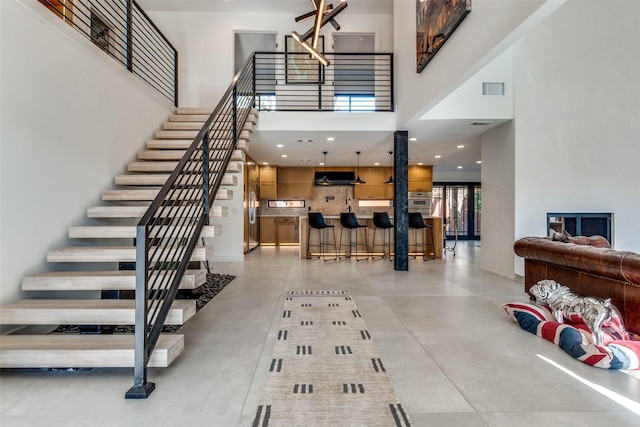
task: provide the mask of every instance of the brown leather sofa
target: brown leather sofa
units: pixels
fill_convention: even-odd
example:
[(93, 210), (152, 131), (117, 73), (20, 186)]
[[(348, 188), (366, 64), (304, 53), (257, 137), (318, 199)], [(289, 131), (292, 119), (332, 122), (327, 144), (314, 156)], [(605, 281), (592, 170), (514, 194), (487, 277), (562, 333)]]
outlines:
[(525, 260), (525, 290), (528, 294), (530, 287), (541, 280), (550, 279), (568, 287), (574, 292), (582, 296), (592, 296), (602, 298), (610, 298), (612, 302), (620, 311), (627, 330), (640, 335), (640, 254), (611, 249), (604, 238), (598, 236), (593, 238), (573, 238), (572, 242), (565, 243), (544, 237), (528, 237), (517, 240), (514, 244), (514, 252)]

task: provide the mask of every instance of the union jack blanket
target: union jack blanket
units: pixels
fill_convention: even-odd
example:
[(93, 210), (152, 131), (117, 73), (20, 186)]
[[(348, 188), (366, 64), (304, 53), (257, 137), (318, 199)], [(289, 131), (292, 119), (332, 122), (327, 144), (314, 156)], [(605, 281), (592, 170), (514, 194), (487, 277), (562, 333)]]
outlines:
[(566, 324), (556, 322), (547, 306), (527, 303), (511, 302), (501, 306), (522, 329), (552, 342), (556, 344), (573, 357), (587, 364), (600, 368), (616, 370), (640, 370), (640, 341), (623, 340), (620, 333), (619, 325), (612, 324), (603, 329), (605, 336), (605, 346), (595, 346), (592, 333), (579, 317), (565, 320)]

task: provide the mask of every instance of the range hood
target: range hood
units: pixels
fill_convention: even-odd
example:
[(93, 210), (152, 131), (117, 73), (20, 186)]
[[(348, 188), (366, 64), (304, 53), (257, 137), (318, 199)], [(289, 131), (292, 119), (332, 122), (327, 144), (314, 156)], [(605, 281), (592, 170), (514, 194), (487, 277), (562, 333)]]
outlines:
[(335, 185), (352, 185), (352, 183), (355, 179), (355, 175), (353, 171), (315, 171), (314, 182), (315, 185), (322, 185), (321, 182), (325, 176)]

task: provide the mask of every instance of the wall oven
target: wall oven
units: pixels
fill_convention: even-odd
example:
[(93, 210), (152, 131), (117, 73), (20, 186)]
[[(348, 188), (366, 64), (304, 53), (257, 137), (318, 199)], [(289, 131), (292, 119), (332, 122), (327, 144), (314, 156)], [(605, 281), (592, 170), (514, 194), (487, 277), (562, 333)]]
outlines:
[(420, 212), (424, 216), (431, 216), (431, 192), (408, 192), (408, 206), (409, 212)]

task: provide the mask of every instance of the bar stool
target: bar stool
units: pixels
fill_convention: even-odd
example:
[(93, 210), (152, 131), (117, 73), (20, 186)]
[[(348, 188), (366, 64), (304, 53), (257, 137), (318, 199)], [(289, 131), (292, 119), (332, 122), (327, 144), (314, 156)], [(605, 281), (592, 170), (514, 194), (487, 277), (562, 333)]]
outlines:
[[(374, 234), (371, 249), (372, 255), (375, 251), (376, 246), (382, 247), (382, 257), (372, 257), (372, 259), (383, 259), (386, 253), (388, 252), (390, 261), (392, 261), (391, 252), (391, 231), (394, 227), (394, 225), (390, 220), (389, 214), (386, 212), (374, 212), (373, 214)], [(376, 244), (376, 235), (379, 229), (382, 233), (383, 244)]]
[[(307, 258), (312, 259), (310, 250), (310, 246), (318, 247), (320, 251), (320, 255), (316, 259), (322, 258), (324, 261), (331, 260), (337, 260), (338, 250), (336, 245), (335, 226), (327, 224), (322, 213), (320, 212), (308, 212), (307, 253)], [(333, 243), (335, 254), (334, 258), (325, 259), (325, 243), (326, 237), (325, 233), (327, 229), (331, 229), (333, 233)], [(310, 245), (311, 229), (317, 230), (319, 244)]]
[[(342, 245), (342, 233), (344, 229), (348, 229), (348, 237), (349, 255), (345, 255), (345, 258), (351, 258), (351, 253), (355, 253), (356, 262), (358, 261), (369, 258), (368, 249), (368, 239), (366, 229), (365, 232), (365, 244), (367, 256), (363, 258), (358, 258), (358, 230), (361, 228), (368, 228), (367, 225), (359, 224), (356, 215), (351, 212), (340, 214), (340, 222), (342, 227), (340, 235), (340, 242), (338, 248), (339, 252)], [(355, 243), (353, 243), (352, 236), (352, 231), (355, 230)]]
[[(413, 245), (410, 245), (409, 249), (414, 248), (414, 253), (422, 253), (423, 261), (430, 259), (435, 259), (435, 251), (433, 227), (424, 223), (424, 219), (419, 211), (414, 213), (409, 213), (409, 228), (413, 229), (414, 239)], [(422, 243), (419, 243), (418, 234), (419, 229), (423, 235)], [(412, 258), (416, 259), (416, 254)], [(431, 256), (432, 252), (434, 256)]]

